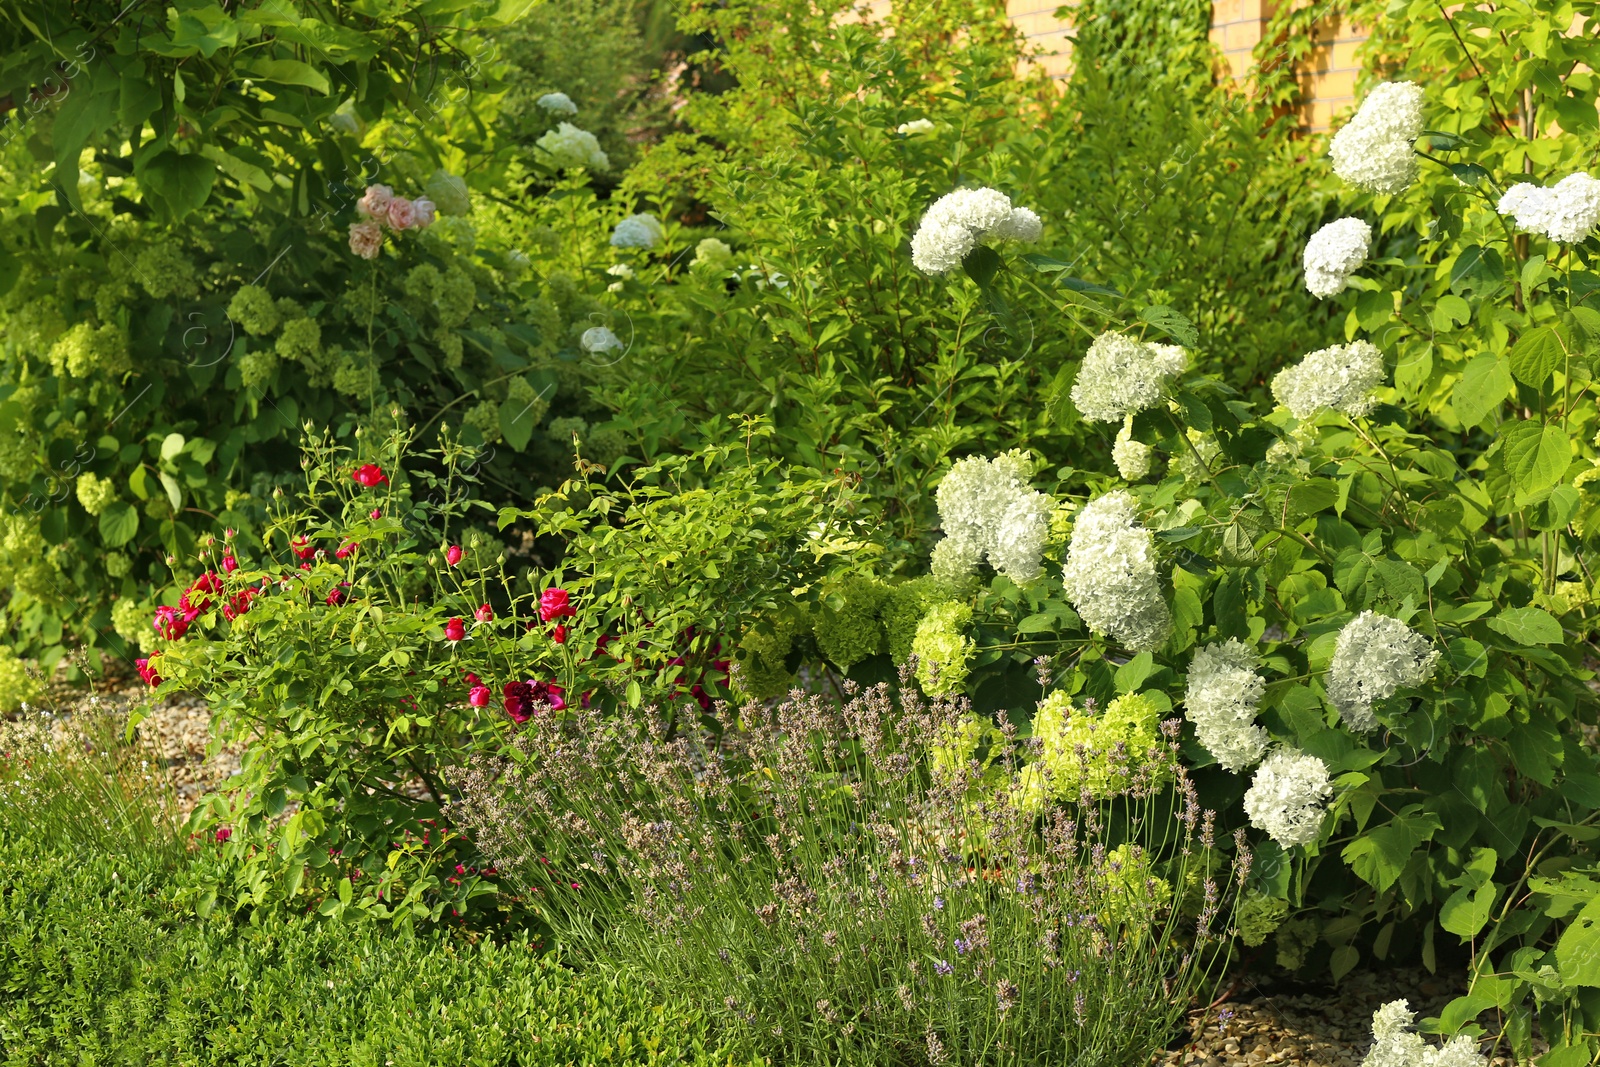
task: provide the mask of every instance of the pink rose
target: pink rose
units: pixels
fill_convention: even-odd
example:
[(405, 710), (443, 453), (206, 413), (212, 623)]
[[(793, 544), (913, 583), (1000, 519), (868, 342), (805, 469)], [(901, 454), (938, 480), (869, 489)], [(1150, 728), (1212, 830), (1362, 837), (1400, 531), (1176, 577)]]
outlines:
[(381, 249), (383, 238), (381, 228), (377, 222), (369, 220), (351, 225), (349, 233), (349, 243), (351, 251), (364, 259), (371, 260), (377, 257)]
[(367, 218), (383, 219), (393, 196), (392, 188), (382, 185), (369, 185), (365, 193), (358, 201), (356, 206), (359, 213)]
[(463, 557), (463, 551), (459, 546), (453, 545), (447, 548), (445, 552), (445, 558), (448, 565), (453, 567), (459, 564)]
[(475, 617), (477, 621), (486, 623), (492, 621), (494, 617), (492, 606), (486, 603), (480, 606), (475, 612)]
[(425, 197), (415, 199), (412, 203), (415, 214), (414, 226), (420, 229), (429, 227), (435, 219), (437, 208), (433, 201)]
[(387, 206), (387, 220), (390, 227), (397, 231), (402, 231), (412, 228), (416, 223), (416, 211), (412, 201), (399, 197), (391, 199)]
[(486, 686), (479, 685), (473, 687), (469, 693), (469, 704), (474, 707), (484, 707), (488, 705), (492, 695), (490, 690)]

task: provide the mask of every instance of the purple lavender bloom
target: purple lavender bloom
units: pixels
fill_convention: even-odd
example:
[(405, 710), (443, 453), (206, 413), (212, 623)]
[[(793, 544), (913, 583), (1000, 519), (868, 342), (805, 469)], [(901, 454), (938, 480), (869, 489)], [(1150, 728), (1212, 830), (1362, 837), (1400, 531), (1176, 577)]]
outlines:
[(945, 960), (936, 960), (934, 964), (934, 969), (936, 974), (941, 977), (946, 977), (954, 973), (954, 966)]

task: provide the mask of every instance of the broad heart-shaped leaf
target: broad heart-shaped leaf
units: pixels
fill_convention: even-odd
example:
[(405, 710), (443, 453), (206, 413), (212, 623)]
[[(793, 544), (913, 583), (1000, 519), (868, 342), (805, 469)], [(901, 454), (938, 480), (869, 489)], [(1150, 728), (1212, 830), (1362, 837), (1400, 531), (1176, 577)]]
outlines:
[(1354, 840), (1343, 850), (1342, 857), (1358, 876), (1381, 891), (1386, 891), (1399, 878), (1417, 845), (1428, 840), (1442, 826), (1437, 816), (1426, 813), (1404, 813)]
[(1164, 305), (1156, 305), (1143, 308), (1139, 311), (1139, 318), (1167, 334), (1182, 345), (1192, 348), (1198, 344), (1198, 333), (1193, 324), (1188, 319), (1172, 308)]
[(100, 534), (106, 546), (112, 548), (120, 547), (133, 539), (137, 532), (139, 519), (137, 512), (131, 504), (125, 501), (114, 501), (101, 512), (98, 522)]
[(1564, 364), (1568, 350), (1566, 340), (1555, 326), (1540, 326), (1528, 331), (1513, 345), (1508, 354), (1509, 368), (1517, 380), (1536, 388), (1540, 387)]
[(179, 220), (203, 206), (209, 196), (215, 181), (216, 167), (211, 161), (200, 155), (183, 155), (169, 149), (148, 160), (136, 174), (142, 187), (152, 193), (165, 204), (175, 220)]
[(999, 255), (991, 248), (985, 245), (980, 245), (963, 257), (962, 264), (963, 271), (982, 288), (988, 288), (992, 283), (994, 278), (1004, 265)]
[(498, 412), (498, 417), (501, 430), (506, 441), (516, 452), (522, 452), (530, 441), (536, 419), (532, 404), (511, 399), (501, 402)]
[(1512, 392), (1513, 384), (1509, 363), (1491, 354), (1482, 354), (1468, 363), (1455, 387), (1452, 397), (1452, 405), (1457, 416), (1465, 426), (1477, 426), (1492, 412), (1498, 408)]
[(1506, 429), (1504, 442), (1505, 466), (1517, 489), (1524, 493), (1533, 493), (1554, 485), (1563, 477), (1571, 461), (1568, 437), (1558, 426), (1543, 424), (1536, 420), (1526, 420)]
[(1563, 985), (1600, 987), (1600, 897), (1596, 897), (1587, 904), (1563, 933), (1555, 948), (1557, 967)]
[(1558, 621), (1546, 611), (1535, 607), (1509, 608), (1486, 622), (1488, 627), (1520, 644), (1561, 644), (1565, 639), (1563, 629)]

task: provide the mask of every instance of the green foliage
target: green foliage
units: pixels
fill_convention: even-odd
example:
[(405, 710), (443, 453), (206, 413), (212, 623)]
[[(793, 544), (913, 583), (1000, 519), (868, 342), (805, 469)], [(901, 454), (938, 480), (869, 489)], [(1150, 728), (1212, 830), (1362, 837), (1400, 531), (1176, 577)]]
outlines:
[[(211, 1065), (436, 1064), (510, 1065), (592, 1063), (649, 1064), (730, 1062), (703, 1015), (656, 994), (634, 977), (610, 970), (576, 974), (556, 963), (525, 937), (471, 938), (442, 931), (402, 937), (383, 925), (289, 917), (260, 926), (196, 920), (174, 903), (174, 884), (187, 874), (142, 852), (62, 851), (62, 841), (42, 834), (7, 835), (0, 843), (0, 1042), (7, 1065), (72, 1062), (180, 1062)], [(208, 865), (207, 846), (184, 864)]]

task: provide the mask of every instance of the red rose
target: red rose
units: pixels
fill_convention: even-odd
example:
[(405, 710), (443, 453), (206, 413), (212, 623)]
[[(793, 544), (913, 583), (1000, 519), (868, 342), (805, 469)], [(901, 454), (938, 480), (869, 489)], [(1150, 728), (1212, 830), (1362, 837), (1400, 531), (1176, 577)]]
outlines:
[(369, 514), (370, 519), (377, 520), (381, 518), (382, 514), (381, 509), (374, 508)]
[(445, 558), (448, 565), (453, 567), (459, 564), (463, 556), (463, 551), (459, 546), (453, 545), (447, 548), (445, 552)]
[(309, 560), (315, 556), (317, 550), (304, 535), (292, 539), (290, 548), (301, 561)]
[(143, 681), (151, 687), (157, 687), (162, 684), (162, 680), (157, 671), (153, 661), (160, 655), (156, 655), (148, 658), (140, 658), (135, 661), (136, 668)]
[(488, 705), (492, 695), (489, 687), (478, 685), (472, 688), (469, 693), (469, 704), (474, 707), (484, 707)]
[(355, 469), (352, 475), (354, 481), (367, 488), (373, 488), (381, 484), (386, 484), (389, 480), (378, 465), (369, 463)]
[(492, 606), (486, 603), (480, 606), (475, 612), (475, 619), (480, 622), (488, 622), (492, 621), (494, 617)]
[(221, 827), (215, 831), (215, 840), (219, 843), (226, 843), (231, 837), (231, 828), (227, 827)]
[(552, 639), (555, 643), (562, 644), (566, 643), (568, 631), (565, 625), (559, 624), (554, 627), (552, 634)]
[(192, 616), (187, 616), (183, 610), (168, 606), (161, 606), (155, 611), (154, 628), (166, 640), (178, 640), (185, 635)]
[(558, 588), (546, 589), (540, 596), (539, 613), (543, 622), (548, 623), (562, 617), (575, 617), (575, 610), (571, 607), (568, 591)]
[(330, 592), (325, 599), (325, 603), (331, 606), (338, 606), (344, 604), (348, 598), (348, 593), (349, 583), (341, 582), (338, 586), (334, 587)]
[(535, 695), (533, 684), (525, 681), (505, 683), (502, 691), (504, 708), (508, 716), (518, 724), (525, 723), (532, 715)]
[(446, 639), (452, 642), (459, 642), (465, 638), (465, 629), (463, 620), (459, 618), (452, 618), (445, 623), (444, 632)]
[(354, 554), (359, 549), (359, 543), (353, 540), (344, 542), (337, 550), (335, 554), (338, 559), (343, 560)]

